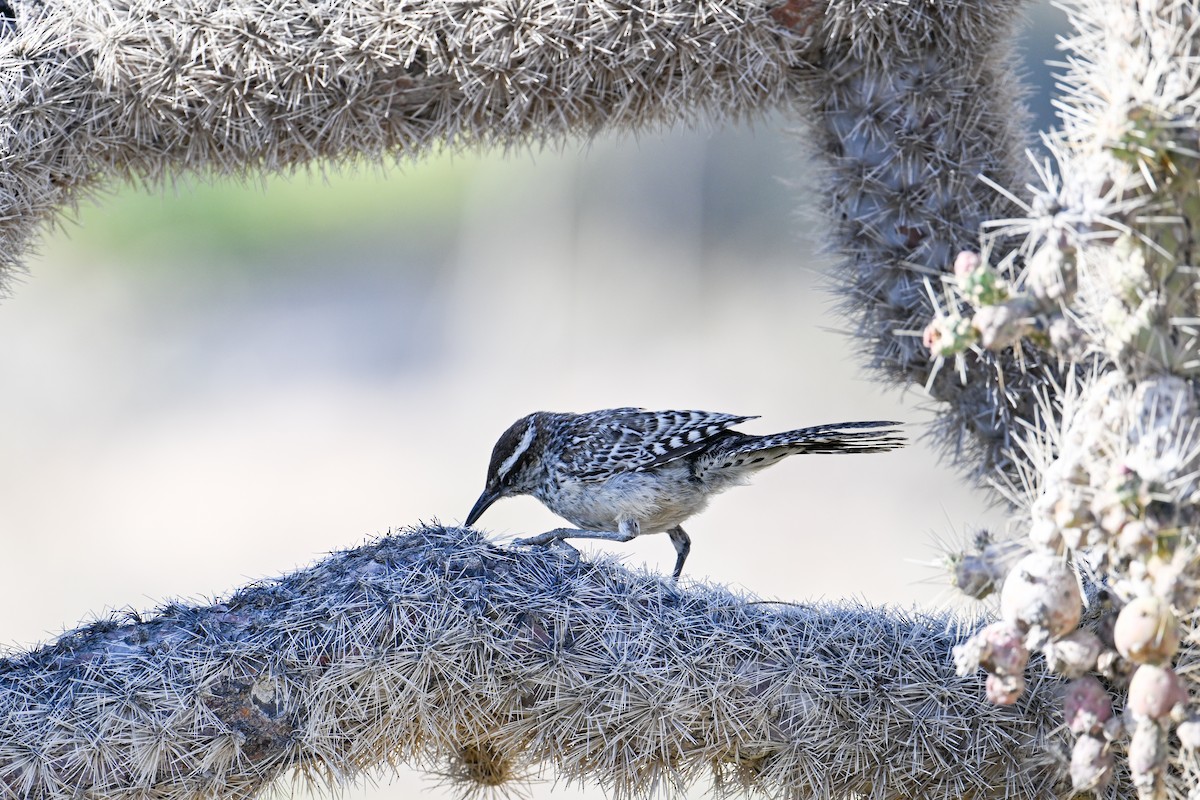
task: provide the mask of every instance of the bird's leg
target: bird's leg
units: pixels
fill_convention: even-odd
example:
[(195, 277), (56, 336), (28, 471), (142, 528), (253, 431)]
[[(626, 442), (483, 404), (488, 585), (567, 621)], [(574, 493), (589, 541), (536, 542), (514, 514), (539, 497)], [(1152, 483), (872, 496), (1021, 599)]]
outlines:
[[(640, 524), (635, 520), (621, 521), (618, 531), (593, 531), (569, 528), (560, 528), (545, 532), (536, 536), (514, 540), (513, 545), (537, 545), (542, 546), (559, 544), (574, 550), (565, 540), (569, 538), (584, 538), (620, 542), (628, 542), (640, 534)], [(683, 566), (690, 552), (691, 542), (689, 535), (679, 525), (667, 531), (677, 554), (677, 558), (672, 577), (676, 582), (680, 578)]]
[(640, 524), (635, 520), (625, 520), (620, 523), (617, 531), (596, 531), (568, 528), (555, 529), (532, 537), (517, 539), (513, 541), (513, 545), (548, 545), (565, 540), (569, 538), (581, 538), (598, 539), (619, 542), (628, 542), (640, 534)]
[(676, 526), (667, 532), (677, 553), (677, 558), (673, 573), (673, 580), (678, 581), (681, 575), (682, 569), (690, 551), (691, 545), (691, 541), (689, 535), (683, 530), (681, 526)]

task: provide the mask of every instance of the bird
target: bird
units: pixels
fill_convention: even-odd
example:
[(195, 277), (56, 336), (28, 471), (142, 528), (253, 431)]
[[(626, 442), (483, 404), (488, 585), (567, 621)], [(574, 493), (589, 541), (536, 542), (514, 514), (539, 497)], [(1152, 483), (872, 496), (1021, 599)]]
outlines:
[(767, 435), (751, 435), (731, 428), (759, 417), (691, 410), (648, 411), (641, 408), (626, 407), (582, 413), (535, 412), (519, 419), (500, 435), (491, 453), (484, 489), (464, 521), (470, 528), (492, 504), (506, 496), (532, 495), (550, 510), (577, 527), (559, 528), (513, 542), (517, 545), (567, 544), (566, 539), (593, 539), (626, 542), (640, 535), (667, 532), (677, 554), (672, 579), (678, 582), (692, 542), (680, 523), (704, 509), (712, 496), (732, 486), (746, 484), (754, 473), (791, 455), (803, 453), (862, 453), (890, 451), (906, 444), (897, 421), (861, 421), (821, 425)]

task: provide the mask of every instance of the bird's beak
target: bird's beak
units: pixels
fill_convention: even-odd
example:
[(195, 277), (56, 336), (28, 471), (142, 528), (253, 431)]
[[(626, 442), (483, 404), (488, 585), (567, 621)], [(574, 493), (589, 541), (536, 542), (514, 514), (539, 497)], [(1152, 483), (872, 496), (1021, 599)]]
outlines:
[(474, 505), (468, 515), (465, 521), (465, 527), (471, 527), (493, 503), (500, 498), (502, 494), (499, 490), (495, 490), (488, 488), (483, 492)]

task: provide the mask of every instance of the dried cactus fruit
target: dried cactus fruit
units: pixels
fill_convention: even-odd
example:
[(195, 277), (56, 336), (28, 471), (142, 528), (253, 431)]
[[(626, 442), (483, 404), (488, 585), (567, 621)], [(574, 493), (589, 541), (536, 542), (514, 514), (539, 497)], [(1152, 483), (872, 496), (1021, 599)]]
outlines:
[(1064, 716), (1070, 730), (1076, 734), (1100, 735), (1106, 722), (1112, 717), (1111, 698), (1099, 680), (1089, 675), (1074, 679), (1067, 686), (1064, 698)]
[(1138, 721), (1146, 719), (1161, 723), (1168, 719), (1176, 709), (1187, 701), (1187, 692), (1178, 676), (1172, 668), (1143, 663), (1133, 674), (1128, 691), (1127, 711)]
[(1095, 634), (1086, 629), (1077, 629), (1045, 645), (1042, 649), (1046, 659), (1047, 667), (1050, 671), (1068, 678), (1077, 678), (1092, 670), (1102, 649), (1102, 644)]
[(1016, 563), (1010, 572), (1001, 591), (1000, 605), (1003, 618), (1031, 629), (1044, 629), (1051, 638), (1066, 635), (1076, 628), (1082, 615), (1082, 599), (1074, 569), (1060, 556), (1033, 552)]
[(1178, 621), (1169, 604), (1160, 598), (1149, 596), (1134, 599), (1120, 610), (1114, 630), (1114, 643), (1122, 655), (1139, 664), (1163, 664), (1169, 661), (1179, 649), (1180, 635)]
[(968, 675), (981, 667), (990, 673), (1006, 676), (1021, 675), (1029, 659), (1029, 652), (1024, 642), (1024, 631), (1016, 624), (1006, 621), (996, 621), (982, 628), (965, 642), (955, 647), (954, 652), (957, 674)]
[(1114, 759), (1108, 742), (1099, 736), (1083, 735), (1078, 738), (1073, 746), (1069, 770), (1073, 789), (1078, 792), (1101, 792), (1112, 782)]
[(1162, 800), (1166, 795), (1165, 776), (1169, 751), (1166, 733), (1162, 725), (1147, 719), (1137, 721), (1128, 746), (1128, 765), (1139, 800)]

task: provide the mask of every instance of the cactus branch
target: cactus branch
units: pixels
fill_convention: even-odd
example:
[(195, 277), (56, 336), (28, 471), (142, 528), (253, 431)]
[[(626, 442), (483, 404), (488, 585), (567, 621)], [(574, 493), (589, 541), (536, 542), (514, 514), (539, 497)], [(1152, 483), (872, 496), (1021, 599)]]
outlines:
[(883, 3), (866, 15), (859, 4), (832, 3), (824, 22), (823, 50), (817, 68), (803, 75), (814, 113), (808, 115), (815, 146), (827, 165), (824, 175), (824, 209), (833, 223), (830, 246), (839, 256), (834, 287), (844, 296), (843, 310), (857, 323), (859, 348), (881, 376), (903, 385), (924, 385), (933, 397), (949, 404), (936, 418), (936, 438), (953, 458), (988, 480), (1019, 484), (1021, 455), (1010, 438), (1017, 419), (1034, 420), (1037, 388), (1045, 383), (1035, 351), (1027, 347), (1024, 364), (1010, 352), (967, 351), (952, 365), (932, 359), (919, 334), (940, 310), (934, 301), (960, 250), (979, 250), (982, 223), (1015, 214), (1015, 204), (994, 186), (1019, 187), (1026, 178), (1027, 120), (1010, 54), (1020, 2)]
[(1035, 683), (1020, 708), (999, 710), (982, 699), (979, 677), (956, 678), (949, 648), (968, 633), (950, 618), (841, 605), (761, 605), (706, 584), (683, 589), (659, 577), (545, 551), (504, 551), (463, 530), (426, 528), (334, 555), (308, 569), (246, 587), (222, 602), (200, 607), (169, 605), (147, 620), (105, 620), (65, 634), (53, 644), (0, 661), (0, 796), (32, 799), (249, 797), (286, 772), (335, 785), (376, 764), (397, 760), (455, 772), (455, 777), (488, 784), (548, 765), (565, 777), (600, 782), (617, 797), (643, 796), (656, 787), (678, 797), (700, 777), (714, 775), (719, 795), (755, 789), (771, 796), (981, 798), (1053, 796), (1062, 789), (1061, 747), (1051, 711), (1055, 682)]
[(761, 114), (795, 99), (791, 84), (804, 59), (806, 3), (794, 0), (781, 7), (754, 0), (712, 2), (493, 0), (483, 2), (366, 0), (314, 4), (277, 0), (225, 0), (175, 3), (66, 0), (54, 3), (18, 2), (0, 46), (0, 269), (17, 265), (32, 232), (82, 193), (115, 178), (154, 183), (184, 172), (246, 176), (291, 170), (314, 162), (425, 156), (441, 147), (496, 146), (508, 148), (593, 134), (607, 128), (636, 129), (709, 115), (729, 119)]

